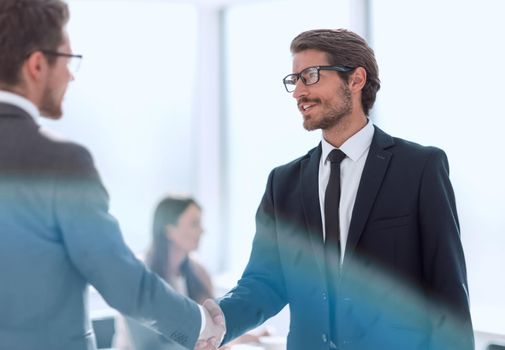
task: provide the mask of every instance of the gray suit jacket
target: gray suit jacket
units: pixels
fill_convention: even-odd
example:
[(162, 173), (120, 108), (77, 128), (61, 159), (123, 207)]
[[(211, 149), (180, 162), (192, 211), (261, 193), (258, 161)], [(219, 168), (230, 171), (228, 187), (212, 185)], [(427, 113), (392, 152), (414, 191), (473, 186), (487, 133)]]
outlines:
[(37, 349), (66, 350), (90, 350), (96, 348), (86, 305), (86, 290), (88, 283), (94, 286), (109, 304), (124, 314), (150, 325), (165, 337), (173, 340), (188, 348), (193, 348), (198, 336), (201, 320), (197, 304), (178, 294), (136, 259), (123, 241), (118, 224), (108, 212), (108, 197), (93, 163), (92, 157), (86, 149), (76, 144), (54, 139), (43, 134), (33, 119), (21, 109), (0, 102), (0, 344), (0, 349), (19, 350)]

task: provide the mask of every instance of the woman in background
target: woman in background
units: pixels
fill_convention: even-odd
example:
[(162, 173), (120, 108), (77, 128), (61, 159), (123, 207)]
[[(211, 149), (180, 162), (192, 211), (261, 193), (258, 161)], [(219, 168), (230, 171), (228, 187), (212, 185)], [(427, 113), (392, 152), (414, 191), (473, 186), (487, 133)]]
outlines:
[(213, 297), (211, 280), (205, 269), (194, 259), (190, 257), (190, 253), (198, 249), (201, 236), (204, 232), (201, 223), (201, 209), (194, 199), (187, 197), (178, 197), (170, 196), (165, 198), (158, 204), (154, 216), (152, 242), (147, 254), (146, 263), (149, 268), (162, 277), (177, 291), (200, 303), (209, 298)]
[[(177, 291), (201, 304), (205, 300), (213, 297), (213, 289), (210, 277), (205, 268), (189, 255), (197, 249), (203, 230), (201, 220), (201, 206), (191, 197), (166, 196), (158, 205), (154, 214), (151, 244), (146, 255), (146, 265), (154, 272), (163, 278)], [(150, 329), (131, 319), (120, 316), (116, 320), (116, 331), (114, 339), (114, 348), (121, 350), (167, 350), (184, 349), (180, 345), (165, 338)], [(254, 342), (258, 342), (259, 336), (268, 335), (268, 331), (264, 330), (255, 335), (247, 333), (230, 344)]]
[[(152, 240), (145, 259), (147, 266), (154, 272), (163, 278), (178, 292), (200, 303), (209, 298), (213, 297), (211, 280), (207, 271), (189, 254), (197, 249), (203, 230), (201, 222), (201, 208), (195, 200), (189, 197), (166, 196), (158, 205), (154, 215), (152, 233)], [(114, 343), (115, 348), (122, 350), (154, 350), (183, 349), (177, 343), (169, 341), (143, 325), (124, 317), (117, 317), (116, 322), (116, 333)]]

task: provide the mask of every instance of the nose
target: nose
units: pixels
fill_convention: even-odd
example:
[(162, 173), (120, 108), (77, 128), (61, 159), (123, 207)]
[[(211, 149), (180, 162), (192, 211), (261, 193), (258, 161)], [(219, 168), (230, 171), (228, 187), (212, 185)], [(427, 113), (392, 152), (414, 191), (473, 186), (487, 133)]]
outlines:
[(75, 80), (75, 77), (71, 69), (67, 67), (68, 75), (69, 79), (69, 83), (70, 82)]
[(300, 78), (296, 83), (295, 88), (291, 96), (297, 100), (301, 97), (303, 97), (307, 95), (308, 93), (307, 87)]

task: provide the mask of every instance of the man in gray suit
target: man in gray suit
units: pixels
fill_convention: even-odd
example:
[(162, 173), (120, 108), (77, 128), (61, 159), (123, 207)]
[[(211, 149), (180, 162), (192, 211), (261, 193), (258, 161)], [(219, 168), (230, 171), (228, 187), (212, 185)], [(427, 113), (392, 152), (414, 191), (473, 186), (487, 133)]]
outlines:
[(59, 0), (1, 0), (0, 5), (0, 293), (0, 349), (19, 350), (39, 349), (64, 350), (91, 350), (96, 347), (86, 305), (86, 290), (88, 283), (94, 286), (110, 305), (124, 314), (141, 321), (158, 331), (161, 336), (172, 339), (186, 348), (210, 349), (220, 342), (224, 332), (224, 323), (218, 318), (212, 318), (215, 305), (211, 300), (204, 303), (205, 308), (176, 293), (165, 283), (138, 261), (124, 243), (117, 222), (108, 212), (108, 197), (88, 151), (79, 145), (54, 138), (41, 131), (35, 120), (40, 114), (55, 119), (62, 117), (61, 103), (68, 84), (74, 78), (69, 66), (81, 56), (73, 54), (65, 28), (69, 15), (67, 5)]

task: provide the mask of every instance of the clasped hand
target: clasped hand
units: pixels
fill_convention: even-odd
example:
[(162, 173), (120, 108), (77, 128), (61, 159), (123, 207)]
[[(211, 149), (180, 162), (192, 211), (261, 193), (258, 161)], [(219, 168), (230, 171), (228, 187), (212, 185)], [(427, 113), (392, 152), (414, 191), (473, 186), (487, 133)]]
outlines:
[(205, 313), (206, 325), (197, 342), (194, 350), (216, 350), (223, 340), (226, 330), (224, 315), (218, 304), (213, 299), (206, 299), (202, 305)]

